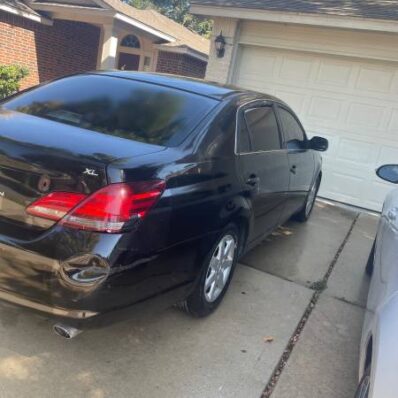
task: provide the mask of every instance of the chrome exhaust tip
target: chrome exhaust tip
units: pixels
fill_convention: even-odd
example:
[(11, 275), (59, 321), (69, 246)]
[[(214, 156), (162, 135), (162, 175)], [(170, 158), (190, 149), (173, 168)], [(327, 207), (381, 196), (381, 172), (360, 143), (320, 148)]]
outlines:
[(53, 326), (53, 331), (58, 335), (62, 337), (67, 339), (71, 339), (82, 333), (82, 330), (66, 325), (59, 323), (58, 323)]

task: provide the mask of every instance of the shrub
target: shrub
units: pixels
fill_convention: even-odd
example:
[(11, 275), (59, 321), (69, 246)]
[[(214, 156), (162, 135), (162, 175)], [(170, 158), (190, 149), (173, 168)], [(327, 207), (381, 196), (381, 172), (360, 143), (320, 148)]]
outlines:
[(27, 76), (29, 72), (28, 72), (27, 68), (16, 65), (0, 65), (0, 99), (4, 98), (18, 91), (20, 86), (20, 80)]

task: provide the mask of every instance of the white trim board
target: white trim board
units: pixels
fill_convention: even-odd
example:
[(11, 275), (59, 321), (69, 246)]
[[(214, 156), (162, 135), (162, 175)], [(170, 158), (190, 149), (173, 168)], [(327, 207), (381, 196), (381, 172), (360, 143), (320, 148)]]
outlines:
[(264, 10), (228, 7), (208, 6), (192, 5), (189, 11), (193, 14), (215, 17), (233, 18), (250, 20), (274, 22), (307, 25), (329, 27), (344, 29), (387, 32), (398, 33), (398, 25), (396, 21), (383, 20), (345, 16), (288, 12), (284, 12)]
[(189, 56), (197, 59), (204, 62), (208, 62), (208, 57), (201, 54), (187, 47), (176, 47), (164, 45), (159, 44), (161, 45), (154, 45), (154, 48), (158, 49), (159, 51), (172, 53), (188, 55)]
[(33, 5), (34, 9), (57, 13), (57, 17), (62, 19), (63, 10), (68, 13), (77, 14), (81, 17), (86, 15), (89, 23), (96, 23), (92, 19), (96, 16), (107, 16), (128, 24), (129, 25), (137, 28), (161, 39), (171, 42), (175, 42), (177, 40), (172, 36), (153, 28), (146, 24), (126, 15), (111, 9), (85, 7), (67, 4), (45, 3), (34, 3)]
[(173, 36), (166, 34), (132, 18), (120, 13), (116, 13), (114, 17), (116, 19), (121, 21), (138, 28), (144, 31), (160, 38), (166, 40), (170, 42), (175, 42), (176, 40)]
[(0, 10), (9, 13), (20, 16), (27, 19), (46, 25), (50, 25), (49, 26), (53, 25), (53, 21), (47, 18), (20, 10), (10, 6), (2, 4), (0, 4)]

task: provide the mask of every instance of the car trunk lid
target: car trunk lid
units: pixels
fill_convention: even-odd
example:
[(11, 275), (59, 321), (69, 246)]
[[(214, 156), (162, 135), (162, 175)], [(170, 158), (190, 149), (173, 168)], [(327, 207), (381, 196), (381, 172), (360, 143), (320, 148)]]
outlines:
[(25, 239), (35, 235), (52, 226), (55, 222), (28, 215), (25, 208), (39, 198), (51, 192), (78, 192), (88, 195), (108, 184), (108, 180), (106, 171), (109, 164), (121, 159), (136, 157), (163, 150), (163, 147), (111, 136), (17, 112), (5, 110), (0, 110), (0, 217), (1, 233)]

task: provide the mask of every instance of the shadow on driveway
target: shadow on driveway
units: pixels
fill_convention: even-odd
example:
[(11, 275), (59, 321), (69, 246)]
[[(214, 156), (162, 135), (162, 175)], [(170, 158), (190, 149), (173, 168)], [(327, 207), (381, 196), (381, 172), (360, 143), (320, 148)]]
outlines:
[[(203, 320), (192, 319), (174, 308), (158, 314), (144, 314), (134, 319), (104, 329), (85, 332), (70, 342), (52, 334), (50, 320), (41, 318), (27, 311), (4, 305), (0, 310), (0, 398), (31, 397), (76, 397), (191, 398), (235, 397), (259, 398), (310, 301), (314, 292), (306, 287), (309, 282), (317, 281), (323, 276), (352, 223), (356, 213), (322, 204), (317, 205), (312, 220), (306, 225), (290, 223), (279, 231), (268, 241), (243, 258), (245, 264), (238, 267), (231, 288), (219, 310), (212, 316)], [(331, 297), (319, 307), (321, 313), (309, 320), (316, 323), (303, 332), (303, 337), (292, 356), (292, 365), (289, 377), (280, 379), (280, 383), (291, 387), (276, 393), (277, 398), (299, 396), (311, 398), (316, 395), (291, 395), (300, 377), (305, 374), (315, 377), (322, 372), (323, 362), (311, 361), (310, 353), (317, 349), (320, 357), (330, 356), (331, 366), (345, 370), (353, 361), (350, 353), (349, 362), (344, 355), (346, 347), (340, 349), (338, 356), (332, 357), (331, 352), (335, 343), (342, 344), (344, 333), (350, 333), (351, 322), (360, 323), (359, 317), (351, 317), (348, 312), (335, 311), (333, 301), (338, 301), (339, 305), (350, 305)], [(354, 334), (346, 340), (353, 344), (358, 337)], [(340, 313), (344, 314), (341, 321), (335, 319)], [(270, 343), (265, 340), (270, 335), (274, 340)], [(323, 335), (329, 340), (324, 345)], [(317, 347), (309, 349), (308, 343)], [(334, 342), (333, 335), (339, 336)]]

